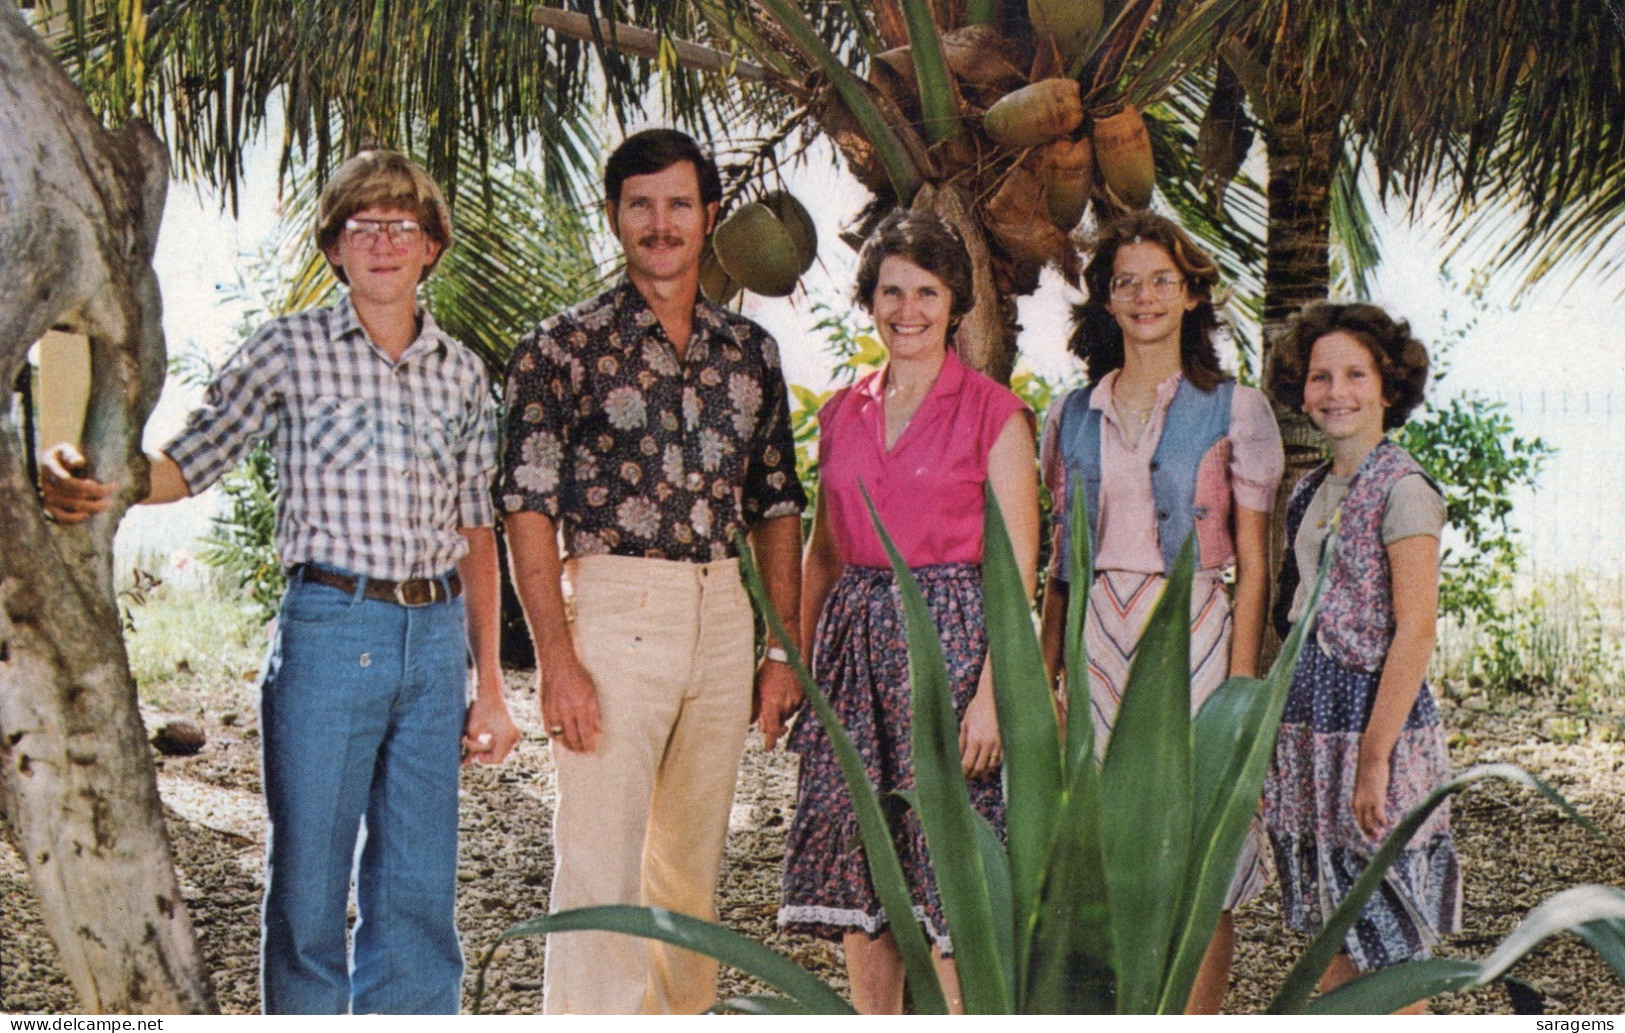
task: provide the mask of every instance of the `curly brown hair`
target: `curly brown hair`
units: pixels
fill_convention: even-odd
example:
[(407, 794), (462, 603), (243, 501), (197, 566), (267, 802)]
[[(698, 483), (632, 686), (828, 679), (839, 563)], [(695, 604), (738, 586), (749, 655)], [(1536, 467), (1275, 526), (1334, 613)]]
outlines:
[(1114, 218), (1101, 225), (1086, 241), (1083, 249), (1091, 255), (1083, 273), (1088, 292), (1087, 300), (1074, 308), (1074, 328), (1068, 343), (1069, 350), (1085, 362), (1087, 381), (1092, 385), (1125, 362), (1122, 329), (1106, 307), (1118, 249), (1130, 243), (1151, 243), (1162, 247), (1185, 278), (1187, 292), (1198, 301), (1195, 307), (1184, 314), (1181, 327), (1181, 363), (1184, 376), (1196, 387), (1209, 392), (1222, 380), (1230, 379), (1220, 364), (1214, 341), (1221, 324), (1215, 308), (1214, 293), (1218, 280), (1218, 265), (1177, 222), (1151, 212), (1135, 211)]
[(881, 265), (888, 256), (904, 258), (940, 279), (951, 293), (949, 328), (950, 345), (959, 321), (973, 307), (974, 299), (971, 260), (962, 239), (943, 219), (931, 213), (899, 210), (887, 216), (868, 237), (860, 251), (854, 289), (854, 300), (867, 312), (873, 313), (873, 300)]
[[(409, 212), (441, 249), (424, 269), (420, 279), (426, 279), (453, 244), (454, 238), (449, 209), (439, 186), (425, 170), (403, 154), (392, 150), (375, 149), (361, 151), (342, 164), (325, 186), (318, 200), (314, 234), (316, 245), (324, 254), (337, 245), (347, 220), (358, 212), (375, 207)], [(341, 267), (334, 265), (333, 269), (340, 281), (347, 284), (349, 280)]]
[(1314, 344), (1327, 334), (1342, 331), (1357, 339), (1370, 352), (1381, 376), (1385, 408), (1383, 426), (1386, 431), (1403, 425), (1412, 411), (1424, 400), (1430, 365), (1426, 347), (1412, 335), (1408, 321), (1392, 319), (1381, 307), (1364, 303), (1312, 302), (1290, 317), (1286, 325), (1275, 336), (1266, 378), (1269, 392), (1281, 406), (1296, 412), (1302, 410), (1306, 377)]

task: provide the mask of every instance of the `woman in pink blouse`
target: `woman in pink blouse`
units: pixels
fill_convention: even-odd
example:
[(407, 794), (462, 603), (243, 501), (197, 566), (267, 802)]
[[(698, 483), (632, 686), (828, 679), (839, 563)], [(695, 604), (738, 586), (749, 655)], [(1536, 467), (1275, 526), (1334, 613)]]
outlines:
[[(940, 632), (961, 727), (962, 762), (974, 804), (1002, 834), (1001, 752), (983, 617), (980, 572), (985, 492), (992, 491), (1004, 515), (1029, 592), (1034, 588), (1039, 527), (1032, 415), (1011, 390), (968, 368), (948, 344), (960, 319), (971, 307), (971, 266), (963, 244), (947, 225), (930, 214), (896, 213), (882, 222), (860, 253), (855, 297), (872, 315), (890, 358), (885, 368), (836, 393), (820, 412), (820, 491), (803, 567), (802, 639), (813, 643), (814, 672), (882, 794), (912, 787), (909, 671), (900, 600), (887, 555), (871, 524), (864, 489), (922, 591)], [(900, 1013), (903, 1004), (904, 966), (868, 874), (848, 791), (821, 722), (802, 718), (789, 741), (801, 757), (797, 808), (788, 837), (780, 925), (843, 943), (854, 1004), (861, 1013)], [(894, 839), (919, 915), (940, 954), (939, 971), (952, 1008), (960, 1004), (946, 927), (918, 819), (911, 812)]]
[[(1187, 538), (1195, 538), (1198, 569), (1193, 587), (1191, 656), (1193, 709), (1231, 675), (1255, 675), (1266, 609), (1268, 513), (1285, 464), (1280, 437), (1265, 396), (1223, 374), (1214, 346), (1216, 265), (1175, 222), (1140, 211), (1110, 221), (1091, 240), (1085, 278), (1090, 297), (1080, 308), (1070, 349), (1086, 362), (1088, 385), (1050, 406), (1041, 437), (1041, 466), (1055, 501), (1055, 552), (1043, 606), (1043, 644), (1051, 671), (1062, 669), (1072, 484), (1078, 484), (1093, 528), (1094, 583), (1089, 588), (1085, 632), (1097, 750), (1104, 752), (1142, 629)], [(1234, 935), (1231, 907), (1256, 895), (1263, 883), (1262, 836), (1256, 825), (1246, 844), (1221, 920), (1188, 1002), (1191, 1012), (1217, 1013), (1227, 987)], [(1226, 591), (1225, 572), (1234, 565), (1234, 589)]]

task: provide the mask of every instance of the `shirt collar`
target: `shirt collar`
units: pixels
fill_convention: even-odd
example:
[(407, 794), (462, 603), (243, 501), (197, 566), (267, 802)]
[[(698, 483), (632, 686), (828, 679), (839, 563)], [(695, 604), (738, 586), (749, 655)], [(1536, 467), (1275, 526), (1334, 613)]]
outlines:
[[(618, 314), (617, 327), (623, 346), (630, 348), (645, 336), (659, 331), (659, 321), (644, 297), (628, 277), (624, 276), (614, 290), (614, 303)], [(685, 359), (704, 359), (710, 352), (710, 341), (713, 335), (730, 335), (731, 328), (727, 312), (706, 298), (703, 291), (697, 291), (693, 322), (693, 336), (685, 351)], [(678, 342), (668, 342), (675, 346)]]
[[(419, 352), (431, 349), (440, 354), (445, 354), (449, 345), (455, 343), (455, 339), (440, 328), (429, 311), (421, 303), (416, 306), (415, 312), (420, 324), (419, 335), (402, 355), (402, 359)], [(335, 338), (356, 335), (369, 342), (364, 327), (356, 313), (351, 295), (345, 290), (339, 300), (330, 310), (330, 334)]]
[[(1120, 367), (1105, 374), (1090, 393), (1089, 400), (1090, 408), (1102, 410), (1115, 421), (1115, 407), (1111, 404), (1113, 389), (1121, 371)], [(1163, 411), (1170, 404), (1183, 378), (1183, 371), (1175, 371), (1157, 385), (1155, 408)]]
[[(934, 382), (922, 401), (922, 405), (939, 400), (947, 400), (957, 397), (964, 385), (970, 369), (957, 354), (956, 350), (951, 347), (946, 350), (944, 362)], [(874, 401), (882, 400), (886, 377), (890, 362), (885, 366), (871, 374), (854, 387), (855, 391)]]

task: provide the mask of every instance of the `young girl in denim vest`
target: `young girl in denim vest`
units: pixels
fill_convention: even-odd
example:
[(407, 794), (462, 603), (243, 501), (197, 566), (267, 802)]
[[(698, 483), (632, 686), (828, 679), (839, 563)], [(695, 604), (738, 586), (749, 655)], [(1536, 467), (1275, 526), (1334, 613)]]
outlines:
[[(1443, 499), (1412, 457), (1386, 438), (1422, 399), (1429, 357), (1407, 327), (1372, 305), (1315, 303), (1293, 317), (1277, 344), (1269, 378), (1271, 392), (1283, 406), (1304, 411), (1326, 437), (1331, 457), (1294, 488), (1287, 518), (1288, 547), (1281, 602), (1291, 601), (1287, 621), (1300, 618), (1329, 537), (1335, 550), (1320, 605), (1294, 673), (1265, 794), (1265, 821), (1272, 840), (1287, 924), (1311, 932), (1325, 923), (1364, 869), (1368, 858), (1402, 816), (1448, 777), (1448, 758), (1434, 700), (1423, 679), (1435, 642), (1439, 539), (1445, 515)], [(1365, 907), (1321, 984), (1326, 991), (1363, 972), (1427, 955), (1433, 943), (1459, 926), (1460, 874), (1445, 804), (1423, 825)]]
[[(1043, 643), (1051, 671), (1060, 670), (1068, 586), (1071, 485), (1079, 484), (1093, 531), (1094, 581), (1089, 587), (1085, 636), (1097, 750), (1105, 750), (1142, 628), (1187, 537), (1195, 539), (1198, 567), (1193, 586), (1191, 660), (1193, 709), (1230, 675), (1255, 675), (1265, 611), (1268, 515), (1284, 465), (1281, 441), (1267, 401), (1260, 391), (1236, 385), (1221, 369), (1214, 346), (1216, 265), (1175, 222), (1143, 211), (1110, 221), (1091, 240), (1085, 276), (1090, 298), (1080, 307), (1070, 349), (1085, 361), (1089, 385), (1050, 406), (1041, 437), (1041, 469), (1055, 502), (1055, 551), (1044, 602)], [(1194, 1012), (1218, 1012), (1228, 981), (1234, 934), (1230, 908), (1256, 895), (1263, 882), (1261, 830), (1255, 827), (1245, 847), (1218, 926), (1188, 1003)], [(1235, 565), (1234, 597), (1225, 584), (1225, 571)]]

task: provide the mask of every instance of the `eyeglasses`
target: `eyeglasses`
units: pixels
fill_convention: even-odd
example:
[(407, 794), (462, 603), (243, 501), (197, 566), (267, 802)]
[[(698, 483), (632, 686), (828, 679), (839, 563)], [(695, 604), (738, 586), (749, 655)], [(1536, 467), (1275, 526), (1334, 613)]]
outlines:
[(362, 248), (375, 247), (381, 237), (386, 234), (391, 245), (397, 247), (414, 245), (421, 239), (424, 232), (423, 227), (414, 219), (382, 220), (352, 219), (345, 220), (344, 233), (351, 242)]
[(1109, 293), (1113, 299), (1128, 300), (1137, 297), (1143, 286), (1148, 286), (1154, 298), (1164, 301), (1171, 300), (1177, 296), (1185, 286), (1185, 277), (1174, 271), (1162, 271), (1152, 275), (1147, 279), (1131, 274), (1120, 274), (1112, 277), (1109, 283)]

